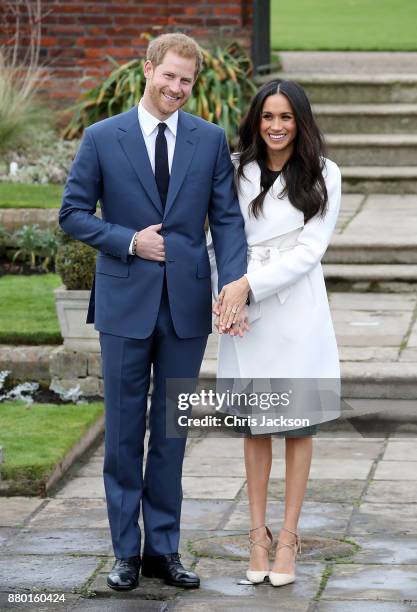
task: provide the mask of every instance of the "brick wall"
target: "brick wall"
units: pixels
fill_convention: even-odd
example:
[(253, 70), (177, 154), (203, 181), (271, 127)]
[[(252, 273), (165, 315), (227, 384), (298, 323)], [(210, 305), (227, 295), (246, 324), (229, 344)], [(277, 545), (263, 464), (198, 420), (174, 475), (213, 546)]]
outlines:
[[(222, 1), (190, 0), (42, 0), (42, 41), (41, 56), (49, 76), (45, 85), (47, 97), (57, 105), (67, 105), (77, 98), (81, 89), (86, 89), (108, 74), (111, 66), (105, 55), (110, 55), (121, 63), (143, 55), (147, 42), (141, 37), (144, 32), (159, 33), (170, 31), (181, 31), (195, 37), (203, 45), (233, 39), (238, 40), (249, 49), (251, 40), (251, 0), (228, 0)], [(12, 19), (6, 13), (6, 2), (0, 2), (0, 13), (3, 25), (0, 35), (0, 39), (5, 41), (11, 30)], [(83, 77), (87, 77), (81, 86), (79, 81)], [(5, 26), (9, 21), (9, 33)]]

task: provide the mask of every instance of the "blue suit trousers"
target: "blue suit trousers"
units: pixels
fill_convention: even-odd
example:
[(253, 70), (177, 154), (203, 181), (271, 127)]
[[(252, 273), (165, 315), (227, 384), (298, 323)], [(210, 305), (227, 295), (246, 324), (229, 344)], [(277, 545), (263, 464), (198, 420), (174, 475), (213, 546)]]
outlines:
[[(114, 551), (116, 558), (127, 558), (141, 554), (141, 532), (138, 522), (141, 508), (144, 527), (143, 552), (149, 555), (161, 555), (178, 551), (182, 497), (181, 477), (186, 438), (168, 438), (165, 431), (166, 407), (165, 378), (197, 378), (199, 373), (208, 337), (179, 338), (175, 332), (171, 316), (165, 280), (155, 328), (150, 336), (144, 339), (128, 338), (100, 332), (105, 404), (105, 442), (104, 479), (109, 521)], [(151, 366), (153, 367), (153, 390), (149, 413), (149, 430), (150, 434), (145, 469), (143, 473), (144, 445), (148, 393), (150, 384)]]

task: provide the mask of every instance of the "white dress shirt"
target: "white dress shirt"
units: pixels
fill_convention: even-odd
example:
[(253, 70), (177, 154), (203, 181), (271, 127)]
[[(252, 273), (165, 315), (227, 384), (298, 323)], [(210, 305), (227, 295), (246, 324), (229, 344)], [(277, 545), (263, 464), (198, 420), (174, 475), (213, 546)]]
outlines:
[[(155, 148), (156, 138), (158, 131), (158, 126), (161, 120), (153, 116), (150, 112), (146, 110), (141, 99), (138, 105), (138, 118), (152, 170), (155, 174)], [(178, 119), (178, 111), (175, 111), (171, 116), (163, 121), (167, 126), (164, 133), (167, 141), (168, 160), (169, 172), (171, 173), (173, 159), (175, 147)], [(134, 235), (129, 248), (129, 254), (133, 254), (132, 250)]]

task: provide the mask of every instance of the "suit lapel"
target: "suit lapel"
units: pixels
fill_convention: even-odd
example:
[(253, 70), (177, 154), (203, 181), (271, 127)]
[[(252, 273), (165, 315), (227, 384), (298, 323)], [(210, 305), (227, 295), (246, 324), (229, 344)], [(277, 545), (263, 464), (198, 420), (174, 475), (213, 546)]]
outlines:
[(139, 123), (137, 111), (137, 107), (135, 107), (124, 116), (125, 121), (118, 127), (118, 137), (120, 144), (133, 168), (137, 176), (147, 193), (153, 204), (162, 215), (163, 209), (148, 154)]
[(180, 110), (179, 113), (177, 130), (175, 148), (168, 191), (164, 217), (166, 217), (174, 203), (177, 195), (183, 183), (195, 151), (196, 145), (198, 141), (198, 137), (195, 133), (196, 125), (191, 116)]

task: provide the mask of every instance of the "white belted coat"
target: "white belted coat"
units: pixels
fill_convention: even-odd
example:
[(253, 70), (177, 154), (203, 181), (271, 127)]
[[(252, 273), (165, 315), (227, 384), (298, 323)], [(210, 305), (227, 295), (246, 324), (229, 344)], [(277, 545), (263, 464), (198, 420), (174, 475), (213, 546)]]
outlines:
[[(260, 168), (256, 162), (249, 163), (245, 168), (246, 179), (241, 179), (238, 190), (239, 201), (245, 224), (245, 229), (248, 245), (248, 265), (247, 278), (251, 287), (249, 313), (250, 332), (246, 333), (243, 338), (220, 335), (217, 376), (223, 378), (340, 378), (339, 357), (321, 264), (321, 260), (327, 248), (336, 224), (341, 200), (341, 175), (338, 166), (330, 160), (326, 160), (324, 176), (328, 193), (328, 208), (324, 217), (316, 216), (304, 224), (304, 214), (292, 205), (287, 197), (277, 199), (283, 187), (283, 179), (279, 176), (265, 197), (262, 214), (256, 219), (248, 213), (249, 204), (260, 191)], [(217, 274), (214, 252), (209, 236), (208, 247), (212, 270), (212, 284), (215, 297), (217, 293)], [(233, 155), (233, 162), (236, 168), (239, 160)]]

